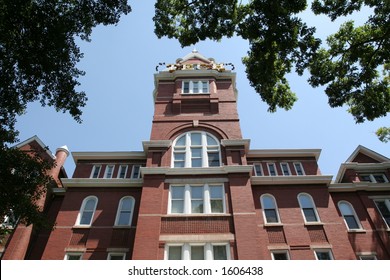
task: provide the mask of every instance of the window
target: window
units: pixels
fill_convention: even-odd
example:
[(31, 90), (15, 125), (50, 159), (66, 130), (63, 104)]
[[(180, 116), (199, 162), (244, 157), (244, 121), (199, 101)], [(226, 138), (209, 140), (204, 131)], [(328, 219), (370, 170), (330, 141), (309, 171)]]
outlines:
[(108, 258), (106, 259), (111, 260), (125, 260), (126, 256), (126, 253), (122, 253), (118, 252), (117, 253), (113, 252), (109, 252), (111, 253), (108, 253)]
[(203, 80), (192, 80), (190, 81), (183, 81), (182, 88), (182, 93), (185, 94), (200, 94), (209, 93), (209, 81)]
[(349, 230), (357, 229), (361, 229), (362, 228), (355, 212), (352, 206), (349, 202), (344, 201), (340, 201), (338, 204), (339, 209)]
[(114, 169), (114, 165), (107, 165), (105, 171), (104, 178), (112, 178)]
[(82, 253), (80, 252), (76, 252), (72, 253), (67, 253), (64, 258), (64, 260), (81, 260), (82, 258)]
[(131, 178), (134, 179), (139, 179), (140, 177), (140, 167), (142, 166), (138, 165), (133, 165), (132, 170)]
[(259, 162), (258, 164), (254, 164), (255, 177), (256, 176), (263, 176), (263, 171), (262, 166)]
[(295, 162), (294, 165), (295, 170), (296, 174), (296, 175), (300, 176), (305, 175), (303, 167), (301, 163), (299, 162)]
[(380, 213), (388, 228), (390, 228), (390, 199), (379, 199), (374, 201), (378, 210)]
[(358, 256), (360, 260), (377, 260), (377, 259), (376, 255), (372, 254), (366, 255), (367, 254), (362, 255), (364, 254)]
[(307, 222), (318, 222), (319, 220), (315, 205), (312, 198), (309, 194), (302, 193), (298, 195), (298, 200), (306, 223)]
[(273, 196), (269, 194), (263, 194), (260, 199), (264, 217), (266, 223), (279, 223), (280, 221), (278, 212), (275, 200)]
[(134, 207), (135, 202), (134, 198), (130, 196), (126, 196), (121, 199), (119, 203), (115, 223), (116, 226), (129, 226), (131, 225)]
[(319, 250), (316, 250), (314, 251), (316, 259), (319, 260), (333, 260), (333, 257), (330, 249), (323, 249)]
[(272, 260), (289, 260), (289, 256), (288, 251), (284, 250), (280, 250), (276, 251), (273, 251), (271, 252)]
[(222, 185), (188, 185), (170, 186), (170, 199), (168, 205), (168, 213), (173, 214), (204, 214), (225, 213), (225, 208), (224, 189)]
[(96, 208), (97, 202), (98, 201), (97, 197), (93, 196), (89, 196), (83, 200), (82, 204), (76, 223), (78, 225), (83, 225), (87, 226), (91, 225)]
[(173, 167), (213, 167), (220, 166), (220, 147), (218, 141), (214, 137), (207, 133), (203, 132), (188, 132), (178, 137), (174, 142), (173, 151)]
[(165, 248), (165, 259), (172, 260), (230, 260), (230, 247), (228, 243), (183, 243), (181, 244), (167, 244)]
[(288, 163), (280, 163), (281, 169), (284, 176), (288, 176), (291, 175), (290, 169)]
[(94, 165), (92, 170), (91, 175), (90, 177), (93, 178), (98, 178), (100, 173), (101, 167), (101, 165)]
[(128, 167), (128, 165), (120, 165), (119, 167), (118, 176), (117, 174), (118, 178), (122, 178), (122, 179), (126, 178), (127, 171)]
[(277, 174), (276, 167), (275, 163), (269, 163), (267, 164), (268, 168), (269, 176), (276, 176)]
[(385, 174), (380, 173), (376, 173), (374, 174), (359, 174), (360, 181), (364, 182), (381, 183), (388, 183), (388, 180)]

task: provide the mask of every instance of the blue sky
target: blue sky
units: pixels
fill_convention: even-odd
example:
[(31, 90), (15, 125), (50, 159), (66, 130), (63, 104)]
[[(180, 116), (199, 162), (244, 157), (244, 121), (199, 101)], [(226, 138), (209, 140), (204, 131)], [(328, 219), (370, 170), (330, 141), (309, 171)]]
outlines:
[[(149, 140), (153, 113), (153, 97), (155, 67), (160, 62), (171, 63), (191, 52), (193, 47), (181, 48), (177, 40), (157, 39), (153, 32), (154, 1), (130, 1), (133, 11), (122, 19), (117, 26), (98, 27), (93, 32), (90, 43), (81, 42), (80, 46), (84, 56), (79, 65), (80, 69), (86, 71), (86, 75), (80, 79), (81, 84), (80, 89), (86, 92), (89, 99), (87, 106), (83, 109), (82, 124), (78, 124), (70, 115), (56, 112), (53, 108), (47, 107), (42, 108), (39, 103), (29, 105), (27, 114), (18, 118), (17, 128), (20, 132), (19, 139), (22, 141), (34, 135), (38, 136), (53, 152), (62, 145), (67, 145), (71, 152), (90, 151), (142, 151), (142, 141)], [(335, 175), (341, 163), (345, 161), (359, 144), (390, 158), (390, 144), (381, 143), (374, 134), (379, 126), (389, 126), (389, 117), (357, 125), (345, 108), (330, 108), (322, 88), (313, 89), (306, 81), (307, 77), (300, 77), (294, 74), (289, 75), (290, 86), (299, 99), (291, 111), (279, 110), (272, 114), (267, 112), (267, 106), (249, 85), (241, 59), (248, 52), (248, 42), (236, 38), (214, 42), (202, 42), (194, 46), (198, 51), (207, 57), (212, 57), (218, 62), (233, 63), (237, 74), (238, 108), (243, 138), (251, 139), (250, 149), (301, 148), (322, 149), (319, 163), (322, 174)], [(319, 37), (337, 30), (338, 23), (332, 25), (326, 17), (314, 17), (304, 12), (308, 25), (317, 26)], [(68, 176), (72, 176), (75, 166), (71, 156), (65, 166)]]

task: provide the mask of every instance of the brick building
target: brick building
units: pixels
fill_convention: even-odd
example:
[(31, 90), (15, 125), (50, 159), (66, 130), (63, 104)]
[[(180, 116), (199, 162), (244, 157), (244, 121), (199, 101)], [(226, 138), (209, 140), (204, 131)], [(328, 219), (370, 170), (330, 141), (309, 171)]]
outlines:
[(13, 255), (11, 237), (2, 259), (221, 259), (290, 259), (294, 260), (327, 259), (390, 259), (390, 159), (360, 145), (341, 167), (333, 182), (330, 175), (322, 175), (318, 165), (320, 149), (251, 149), (249, 139), (242, 138), (236, 104), (237, 92), (233, 66), (220, 64), (194, 51), (155, 74), (154, 106), (155, 110), (149, 141), (143, 142), (143, 151), (131, 152), (72, 152), (76, 167), (72, 178), (63, 177), (60, 184), (55, 188), (47, 211), (57, 224), (53, 232), (39, 232), (27, 243), (20, 244), (27, 252), (23, 255)]

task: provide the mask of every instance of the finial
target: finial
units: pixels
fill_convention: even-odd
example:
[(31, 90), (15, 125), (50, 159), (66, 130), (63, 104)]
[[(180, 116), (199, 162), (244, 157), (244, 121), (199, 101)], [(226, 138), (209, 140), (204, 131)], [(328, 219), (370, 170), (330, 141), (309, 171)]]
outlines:
[(194, 48), (192, 52), (193, 53), (198, 53), (198, 52), (194, 46)]

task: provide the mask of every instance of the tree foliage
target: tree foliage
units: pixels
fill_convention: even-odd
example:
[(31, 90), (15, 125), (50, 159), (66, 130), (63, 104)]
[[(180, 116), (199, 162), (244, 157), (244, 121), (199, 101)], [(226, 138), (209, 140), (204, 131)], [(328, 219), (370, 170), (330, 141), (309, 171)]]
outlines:
[(106, 25), (117, 24), (122, 14), (128, 14), (132, 10), (125, 0), (0, 0), (0, 189), (0, 216), (8, 215), (10, 210), (24, 223), (39, 225), (43, 224), (41, 209), (37, 208), (36, 202), (45, 190), (50, 179), (47, 175), (47, 171), (52, 167), (51, 163), (46, 161), (34, 152), (26, 154), (10, 147), (17, 139), (18, 132), (15, 127), (17, 117), (26, 113), (27, 106), (30, 102), (39, 101), (42, 106), (52, 106), (58, 111), (69, 113), (77, 122), (81, 122), (82, 109), (86, 104), (87, 98), (85, 93), (78, 90), (79, 83), (77, 79), (85, 73), (76, 67), (83, 55), (76, 43), (77, 38), (88, 41), (93, 28), (100, 24)]
[(315, 14), (325, 14), (333, 20), (359, 11), (363, 6), (367, 6), (374, 11), (363, 26), (355, 26), (351, 20), (341, 26), (338, 32), (328, 37), (327, 46), (321, 45), (321, 40), (315, 37), (315, 29), (303, 21), (299, 14), (307, 8), (307, 1), (299, 0), (283, 0), (279, 1), (263, 0), (253, 0), (243, 4), (236, 1), (174, 0), (156, 0), (155, 33), (159, 37), (177, 38), (183, 46), (188, 46), (206, 38), (215, 40), (236, 35), (248, 40), (250, 47), (247, 55), (243, 59), (249, 81), (256, 91), (269, 106), (269, 110), (273, 112), (279, 107), (290, 110), (297, 98), (290, 88), (286, 75), (293, 71), (301, 75), (306, 69), (310, 73), (309, 82), (313, 87), (324, 86), (331, 107), (348, 106), (350, 112), (358, 123), (386, 116), (390, 109), (389, 73), (390, 69), (390, 2), (375, 0), (314, 0), (311, 7)]

